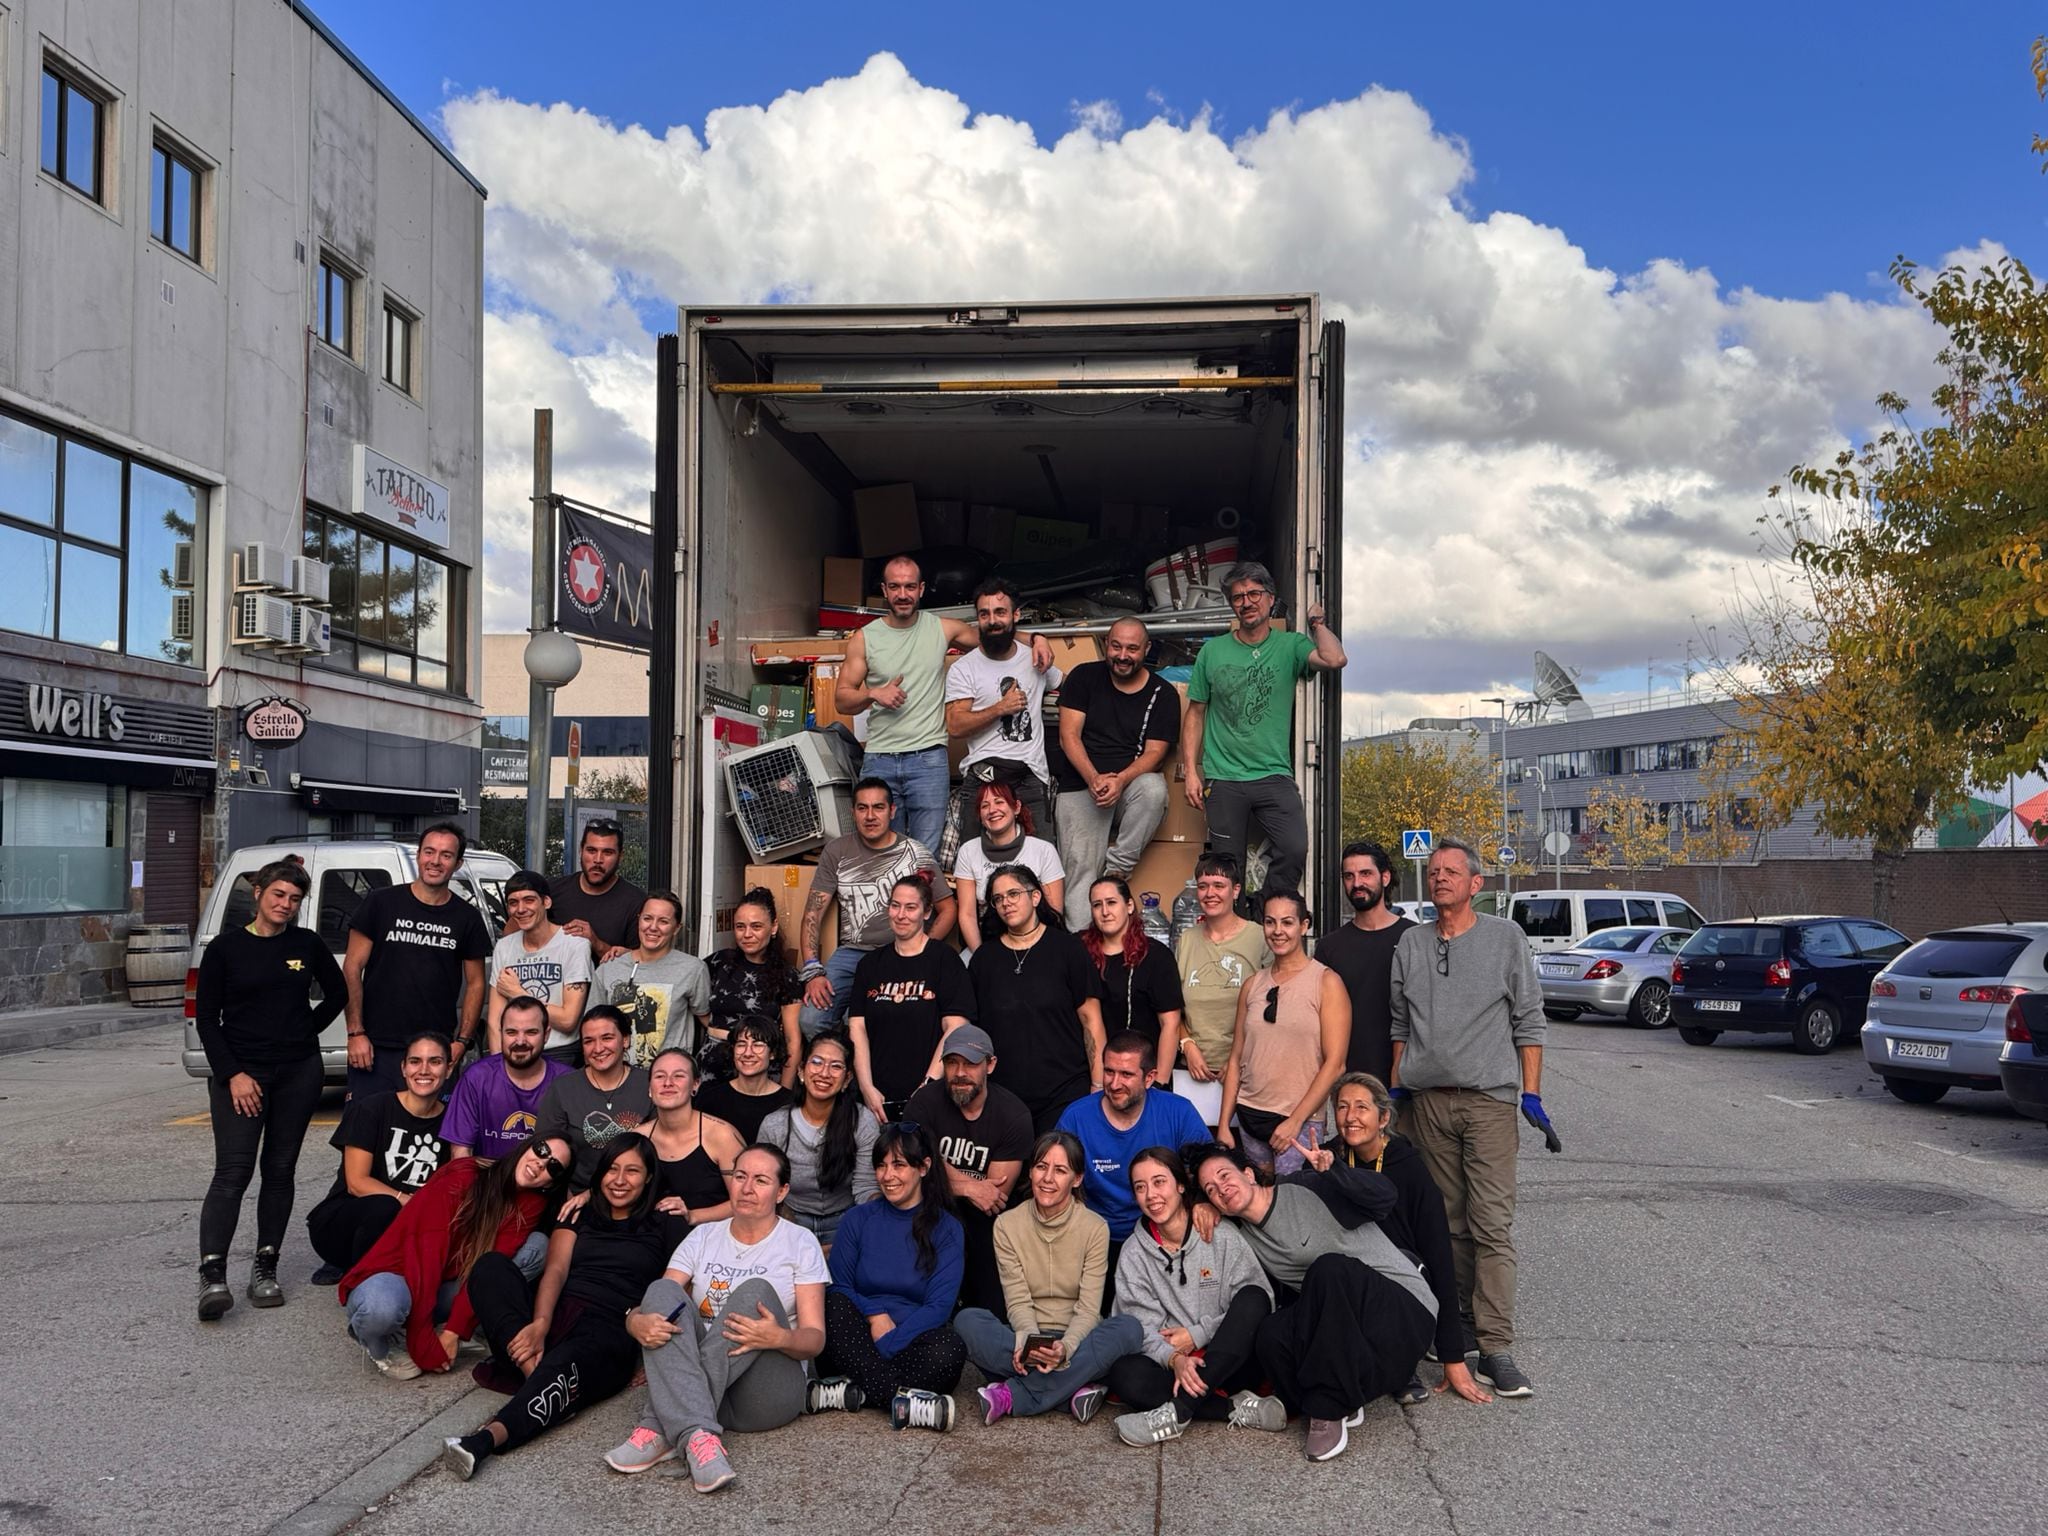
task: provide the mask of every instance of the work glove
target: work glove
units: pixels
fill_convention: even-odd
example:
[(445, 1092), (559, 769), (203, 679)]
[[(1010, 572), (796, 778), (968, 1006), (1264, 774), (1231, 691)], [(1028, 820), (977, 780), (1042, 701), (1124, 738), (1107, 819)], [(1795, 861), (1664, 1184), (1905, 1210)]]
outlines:
[(1414, 1093), (1409, 1089), (1398, 1085), (1390, 1087), (1389, 1096), (1397, 1108), (1405, 1104), (1412, 1099)]
[(1521, 1111), (1524, 1118), (1543, 1135), (1547, 1150), (1553, 1154), (1561, 1152), (1563, 1146), (1537, 1093), (1524, 1092), (1521, 1096)]

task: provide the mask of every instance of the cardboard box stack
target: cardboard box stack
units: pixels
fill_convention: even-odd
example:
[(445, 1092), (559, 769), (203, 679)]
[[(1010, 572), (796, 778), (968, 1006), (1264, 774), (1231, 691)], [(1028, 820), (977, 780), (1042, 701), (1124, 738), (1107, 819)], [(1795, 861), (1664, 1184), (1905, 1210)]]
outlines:
[[(814, 866), (794, 864), (748, 865), (745, 874), (745, 888), (764, 887), (775, 894), (778, 926), (778, 938), (793, 965), (798, 964), (802, 914), (815, 872)], [(827, 914), (821, 930), (820, 959), (828, 957), (836, 947), (837, 929), (837, 904)]]

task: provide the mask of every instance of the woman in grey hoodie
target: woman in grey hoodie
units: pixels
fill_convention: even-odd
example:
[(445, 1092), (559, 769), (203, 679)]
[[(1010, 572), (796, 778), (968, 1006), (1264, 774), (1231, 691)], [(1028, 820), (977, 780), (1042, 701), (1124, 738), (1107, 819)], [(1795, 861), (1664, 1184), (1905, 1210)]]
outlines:
[(1116, 1279), (1118, 1306), (1144, 1328), (1143, 1352), (1124, 1356), (1109, 1368), (1111, 1392), (1135, 1410), (1116, 1419), (1117, 1432), (1127, 1445), (1143, 1448), (1181, 1437), (1191, 1419), (1201, 1418), (1278, 1432), (1286, 1427), (1286, 1410), (1278, 1399), (1257, 1394), (1261, 1373), (1254, 1357), (1254, 1336), (1274, 1305), (1270, 1283), (1248, 1244), (1231, 1223), (1220, 1223), (1206, 1240), (1192, 1227), (1190, 1180), (1179, 1154), (1156, 1146), (1133, 1157), (1128, 1173), (1141, 1218), (1121, 1250)]

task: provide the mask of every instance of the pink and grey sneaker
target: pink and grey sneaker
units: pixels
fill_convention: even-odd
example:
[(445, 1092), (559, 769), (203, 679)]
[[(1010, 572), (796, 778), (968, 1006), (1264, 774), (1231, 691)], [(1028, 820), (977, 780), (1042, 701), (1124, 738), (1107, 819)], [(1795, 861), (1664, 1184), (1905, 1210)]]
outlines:
[(1088, 1383), (1077, 1390), (1070, 1398), (1069, 1407), (1071, 1414), (1078, 1423), (1086, 1424), (1091, 1420), (1109, 1396), (1108, 1388), (1102, 1383)]
[(709, 1494), (733, 1482), (736, 1476), (719, 1437), (701, 1428), (690, 1435), (685, 1447), (692, 1483), (698, 1493)]
[(642, 1472), (676, 1457), (675, 1447), (655, 1429), (647, 1426), (637, 1426), (623, 1443), (606, 1454), (604, 1460), (614, 1471), (629, 1474)]
[(1012, 1415), (1014, 1411), (1010, 1388), (1007, 1382), (991, 1382), (976, 1391), (983, 1405), (985, 1425), (992, 1425), (1002, 1418)]

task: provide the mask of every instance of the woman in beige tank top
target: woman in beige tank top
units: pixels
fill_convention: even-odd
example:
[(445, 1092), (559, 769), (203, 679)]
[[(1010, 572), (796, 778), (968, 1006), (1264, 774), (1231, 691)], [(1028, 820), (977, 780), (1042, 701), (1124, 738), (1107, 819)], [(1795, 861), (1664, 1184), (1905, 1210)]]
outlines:
[(1263, 896), (1263, 930), (1274, 961), (1240, 989), (1233, 1043), (1225, 1072), (1219, 1140), (1226, 1145), (1240, 1144), (1250, 1161), (1279, 1175), (1301, 1168), (1305, 1153), (1327, 1137), (1325, 1104), (1336, 1080), (1346, 1069), (1350, 1032), (1350, 999), (1337, 973), (1309, 957), (1304, 946), (1313, 921), (1302, 897), (1293, 891), (1272, 890)]

